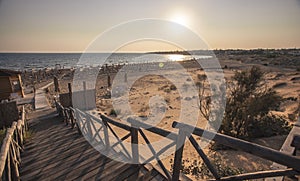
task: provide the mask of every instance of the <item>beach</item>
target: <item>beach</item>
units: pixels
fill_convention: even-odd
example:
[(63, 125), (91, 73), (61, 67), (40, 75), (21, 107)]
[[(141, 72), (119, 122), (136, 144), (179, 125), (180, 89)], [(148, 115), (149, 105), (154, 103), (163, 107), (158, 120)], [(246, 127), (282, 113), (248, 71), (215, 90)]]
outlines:
[[(240, 59), (242, 55), (234, 56), (219, 56), (220, 63), (223, 68), (224, 75), (227, 82), (230, 82), (232, 77), (236, 71), (244, 70), (253, 66), (258, 66), (263, 70), (266, 80), (265, 85), (275, 90), (284, 100), (281, 104), (279, 109), (271, 113), (285, 117), (291, 124), (296, 123), (299, 103), (300, 81), (300, 73), (297, 69), (298, 65), (288, 64), (283, 68), (277, 65), (272, 65), (271, 59), (263, 61), (251, 61), (251, 59), (244, 61), (234, 60), (234, 58)], [(181, 98), (177, 90), (170, 87), (174, 84), (162, 76), (156, 75), (150, 71), (148, 75), (141, 78), (134, 82), (130, 90), (129, 97), (129, 103), (134, 115), (143, 118), (150, 116), (149, 100), (154, 96), (160, 95), (167, 102), (165, 115), (155, 126), (167, 130), (173, 130), (172, 126), (172, 122), (178, 120), (180, 116), (181, 104)], [(222, 150), (212, 151), (208, 146), (203, 150), (211, 157), (220, 157), (223, 164), (231, 167), (240, 168), (245, 172), (266, 170), (270, 169), (272, 162), (257, 157), (246, 153), (234, 150)], [(108, 84), (108, 74), (111, 79), (112, 84), (119, 69), (108, 67), (108, 73), (105, 71), (98, 73), (96, 81), (96, 111), (103, 114), (110, 116), (117, 120), (119, 119), (111, 111), (116, 111), (113, 106), (110, 97), (110, 87)], [(57, 74), (59, 78), (59, 83), (60, 93), (68, 93), (68, 83), (73, 84), (73, 77), (76, 70), (66, 69)], [(254, 139), (253, 142), (279, 150), (287, 135), (279, 135), (270, 137)], [(180, 62), (185, 68), (192, 79), (186, 81), (199, 82), (199, 75), (204, 75), (205, 73), (195, 61)], [(184, 148), (183, 159), (186, 165), (191, 164), (194, 160), (201, 161), (201, 158), (189, 142), (187, 141)], [(58, 97), (58, 93), (54, 91), (54, 85), (47, 87), (48, 98), (49, 102), (54, 106), (53, 98)], [(200, 113), (196, 126), (201, 128), (205, 128), (207, 122)], [(162, 160), (168, 169), (171, 170), (171, 161), (174, 157), (174, 153)], [(162, 138), (158, 136), (148, 133), (153, 142)], [(170, 69), (167, 74), (176, 74), (181, 73), (174, 69)], [(192, 179), (199, 179), (194, 176), (189, 175)], [(119, 129), (120, 136), (125, 134)], [(43, 80), (38, 84), (43, 84)], [(47, 81), (52, 81), (52, 78)], [(200, 138), (195, 139), (200, 140)]]

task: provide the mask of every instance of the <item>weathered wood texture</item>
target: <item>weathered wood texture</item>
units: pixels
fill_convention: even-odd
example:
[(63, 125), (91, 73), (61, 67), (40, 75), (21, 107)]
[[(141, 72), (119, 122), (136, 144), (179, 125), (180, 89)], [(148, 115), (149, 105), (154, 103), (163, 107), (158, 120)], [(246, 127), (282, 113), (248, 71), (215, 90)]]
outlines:
[[(212, 140), (220, 144), (236, 149), (255, 155), (260, 157), (283, 165), (292, 169), (283, 169), (275, 171), (273, 170), (265, 172), (257, 173), (251, 173), (239, 175), (231, 176), (227, 178), (219, 178), (216, 175), (216, 180), (236, 180), (253, 179), (277, 176), (299, 175), (300, 171), (300, 158), (295, 156), (280, 152), (276, 150), (243, 140), (232, 137), (218, 133), (211, 132), (200, 128), (195, 128), (189, 125), (177, 122), (173, 122), (172, 126), (178, 128), (180, 132), (186, 130), (193, 130), (192, 134), (203, 137), (208, 139), (212, 138)], [(180, 166), (180, 162), (178, 163), (174, 162), (174, 169), (176, 166)], [(196, 149), (199, 153), (199, 150), (196, 145)], [(176, 172), (172, 174), (176, 176)], [(196, 144), (192, 142), (194, 146)]]
[(10, 128), (7, 129), (6, 136), (3, 141), (1, 148), (0, 157), (0, 180), (20, 180), (19, 171), (19, 165), (21, 160), (20, 153), (23, 149), (24, 137), (26, 127), (25, 118), (25, 112), (23, 107), (22, 112), (22, 114), (21, 119), (17, 122), (13, 122)]
[[(28, 144), (25, 144), (25, 150), (22, 155), (22, 161), (20, 173), (22, 180), (103, 180), (143, 180), (147, 178), (150, 180), (165, 180), (156, 170), (147, 169), (145, 166), (136, 166), (115, 161), (111, 157), (115, 157), (117, 158), (121, 156), (119, 153), (111, 153), (110, 158), (106, 157), (96, 150), (86, 141), (84, 137), (79, 134), (69, 126), (62, 123), (62, 117), (44, 116), (41, 118), (33, 118), (30, 123), (34, 131), (34, 135)], [(49, 115), (56, 115), (55, 110)]]

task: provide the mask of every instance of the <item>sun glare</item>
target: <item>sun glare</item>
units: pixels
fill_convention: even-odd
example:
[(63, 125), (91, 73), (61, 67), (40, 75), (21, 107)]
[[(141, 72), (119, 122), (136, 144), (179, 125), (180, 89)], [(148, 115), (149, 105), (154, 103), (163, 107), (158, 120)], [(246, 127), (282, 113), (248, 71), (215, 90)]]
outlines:
[(182, 14), (176, 14), (171, 17), (171, 21), (172, 21), (179, 24), (186, 26), (188, 25), (188, 20), (186, 16)]

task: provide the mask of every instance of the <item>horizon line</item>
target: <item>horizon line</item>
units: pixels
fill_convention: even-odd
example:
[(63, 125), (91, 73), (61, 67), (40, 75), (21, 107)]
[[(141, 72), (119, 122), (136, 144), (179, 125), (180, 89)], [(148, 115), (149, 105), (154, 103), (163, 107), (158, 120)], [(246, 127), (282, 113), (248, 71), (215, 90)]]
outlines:
[[(299, 50), (300, 48), (296, 47), (288, 47), (286, 48), (246, 48), (229, 48), (221, 49), (223, 48), (207, 49), (203, 49), (185, 50), (162, 50), (144, 51), (125, 51), (113, 52), (116, 53), (149, 53), (166, 52), (180, 52), (187, 51), (185, 52), (194, 51), (213, 51), (232, 50), (245, 50), (249, 51), (254, 50), (289, 50), (294, 49)], [(38, 54), (38, 53), (43, 54), (50, 53), (48, 54), (54, 53), (52, 54), (59, 53), (67, 53), (74, 54), (93, 53), (112, 53), (110, 52), (101, 51), (97, 52), (92, 52), (74, 51), (0, 51), (0, 53), (25, 53), (23, 54), (30, 53), (34, 53)]]

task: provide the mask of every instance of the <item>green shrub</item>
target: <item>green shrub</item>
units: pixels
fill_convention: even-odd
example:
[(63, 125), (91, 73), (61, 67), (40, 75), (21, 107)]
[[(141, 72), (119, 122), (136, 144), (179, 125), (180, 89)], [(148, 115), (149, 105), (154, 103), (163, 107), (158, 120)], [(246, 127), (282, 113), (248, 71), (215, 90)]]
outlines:
[(249, 137), (253, 138), (266, 137), (274, 136), (279, 135), (286, 135), (290, 133), (291, 127), (289, 124), (289, 122), (282, 117), (277, 116), (273, 115), (267, 115), (269, 116), (265, 116), (260, 119), (255, 119), (249, 126)]
[(167, 88), (163, 90), (165, 91), (163, 92), (169, 93), (172, 91), (168, 88)]
[(121, 111), (119, 110), (111, 109), (110, 113), (108, 114), (111, 116), (115, 116), (115, 117), (120, 114)]
[(173, 83), (170, 87), (170, 90), (175, 91), (173, 90), (177, 90), (177, 88)]
[[(274, 116), (270, 115), (269, 112), (278, 108), (282, 99), (273, 89), (267, 88), (265, 87), (264, 82), (263, 72), (257, 67), (253, 67), (247, 71), (238, 72), (233, 76), (234, 84), (227, 99), (225, 114), (220, 130), (222, 133), (236, 137), (246, 139), (260, 137), (262, 136), (278, 134), (277, 132), (282, 133), (280, 130), (283, 129), (284, 134), (288, 130), (286, 126), (286, 121), (282, 118), (278, 119), (274, 119)], [(265, 129), (263, 128), (268, 125), (273, 128), (270, 129)], [(268, 131), (265, 133), (259, 133), (260, 130), (261, 132)], [(279, 120), (278, 124), (275, 120)], [(272, 133), (267, 132), (272, 130)], [(276, 124), (274, 126), (271, 124)], [(258, 127), (262, 126), (262, 128)]]

